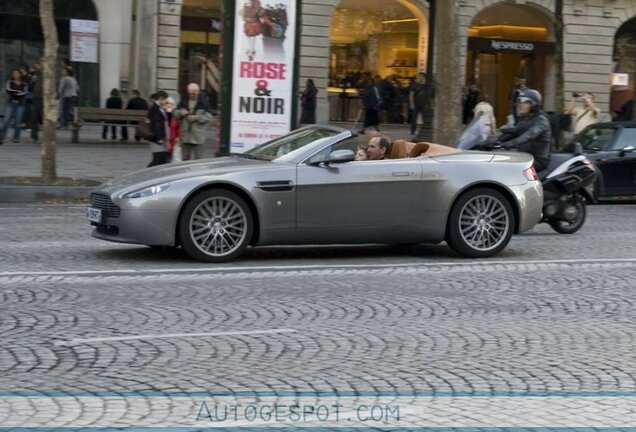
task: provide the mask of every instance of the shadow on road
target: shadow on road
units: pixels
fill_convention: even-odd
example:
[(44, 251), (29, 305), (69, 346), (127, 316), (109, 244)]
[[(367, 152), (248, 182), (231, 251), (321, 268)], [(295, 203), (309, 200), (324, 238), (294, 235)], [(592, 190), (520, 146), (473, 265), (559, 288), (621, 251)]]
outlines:
[[(320, 260), (338, 260), (338, 264), (347, 264), (342, 260), (375, 259), (379, 262), (395, 263), (397, 261), (401, 263), (408, 263), (410, 258), (414, 260), (425, 259), (438, 260), (461, 259), (459, 255), (455, 254), (446, 244), (442, 243), (437, 245), (430, 244), (412, 245), (359, 245), (275, 246), (250, 248), (239, 258), (233, 263), (244, 264), (253, 261), (259, 264), (276, 262), (286, 264), (292, 264), (307, 260), (315, 260), (318, 265)], [(94, 257), (107, 260), (124, 261), (131, 263), (142, 262), (164, 263), (168, 265), (180, 263), (198, 263), (188, 257), (181, 248), (153, 248), (145, 247), (138, 247), (107, 249), (96, 251)], [(523, 255), (522, 250), (517, 253), (509, 248), (495, 258), (510, 257)]]

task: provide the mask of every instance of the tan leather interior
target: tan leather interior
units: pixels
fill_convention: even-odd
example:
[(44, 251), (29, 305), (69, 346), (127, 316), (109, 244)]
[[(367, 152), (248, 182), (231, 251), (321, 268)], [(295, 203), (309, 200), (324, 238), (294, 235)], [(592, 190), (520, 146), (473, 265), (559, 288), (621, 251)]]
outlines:
[(430, 147), (429, 143), (422, 142), (420, 143), (416, 143), (409, 153), (408, 157), (411, 158), (423, 156), (429, 149)]
[(427, 143), (423, 142), (416, 145), (426, 145), (427, 149), (422, 153), (416, 156), (411, 153), (410, 157), (414, 157), (425, 156), (431, 157), (449, 155), (459, 153), (461, 152), (461, 150), (451, 147), (439, 144)]
[(438, 144), (424, 142), (416, 143), (410, 142), (403, 140), (395, 140), (392, 145), (389, 157), (391, 159), (413, 158), (426, 156), (429, 157), (440, 156), (454, 154), (460, 152), (460, 150), (450, 147)]
[(404, 141), (406, 140), (395, 140), (391, 146), (389, 157), (391, 159), (396, 159), (407, 158), (409, 155), (412, 148), (413, 150), (415, 143)]

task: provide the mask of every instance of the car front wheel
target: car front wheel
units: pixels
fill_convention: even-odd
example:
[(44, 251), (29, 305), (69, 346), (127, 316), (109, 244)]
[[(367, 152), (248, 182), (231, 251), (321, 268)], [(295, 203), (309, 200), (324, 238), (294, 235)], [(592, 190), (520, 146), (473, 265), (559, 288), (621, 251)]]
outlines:
[(189, 256), (200, 261), (213, 262), (225, 262), (230, 261), (242, 254), (247, 247), (252, 237), (253, 229), (253, 217), (249, 208), (244, 199), (234, 192), (221, 189), (210, 189), (198, 193), (189, 200), (184, 209), (179, 224), (179, 233), (183, 248)]
[(512, 236), (514, 228), (514, 214), (511, 206), (507, 199), (499, 192), (488, 188), (478, 188), (461, 195), (452, 208), (448, 223), (447, 242), (452, 249), (463, 256), (477, 258), (494, 256), (506, 247)]

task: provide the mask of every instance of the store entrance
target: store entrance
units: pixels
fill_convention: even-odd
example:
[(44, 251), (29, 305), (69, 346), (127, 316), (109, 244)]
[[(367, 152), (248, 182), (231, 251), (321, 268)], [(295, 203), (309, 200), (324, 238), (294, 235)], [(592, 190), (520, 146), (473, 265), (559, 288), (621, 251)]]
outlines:
[(187, 85), (191, 83), (197, 83), (203, 92), (207, 94), (211, 107), (215, 108), (217, 106), (221, 83), (220, 57), (221, 29), (221, 0), (184, 0), (181, 19), (180, 44), (179, 92), (185, 93)]
[[(555, 47), (552, 20), (532, 5), (499, 4), (485, 9), (476, 16), (469, 30), (466, 70), (466, 86), (475, 88), (479, 93), (479, 100), (485, 101), (493, 105), (498, 126), (506, 123), (507, 116), (511, 113), (513, 105), (512, 96), (520, 81), (524, 82), (529, 87), (538, 90), (544, 97), (544, 108), (553, 109), (556, 79), (553, 68), (553, 59)], [(474, 103), (475, 99), (466, 98), (463, 102), (465, 111), (469, 111), (473, 108), (465, 104)]]
[(511, 113), (513, 107), (512, 94), (520, 80), (525, 80), (527, 86), (538, 90), (543, 96), (546, 92), (546, 75), (545, 75), (547, 56), (538, 54), (501, 53), (486, 51), (472, 51), (468, 53), (467, 64), (467, 83), (477, 83), (481, 99), (493, 105), (498, 125), (505, 124), (507, 115)]

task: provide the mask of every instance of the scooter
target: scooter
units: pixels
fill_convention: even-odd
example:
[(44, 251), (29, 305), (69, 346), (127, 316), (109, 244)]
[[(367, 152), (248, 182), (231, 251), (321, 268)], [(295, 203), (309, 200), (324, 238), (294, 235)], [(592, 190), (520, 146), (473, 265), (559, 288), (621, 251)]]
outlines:
[[(596, 167), (583, 155), (582, 146), (575, 142), (573, 154), (551, 154), (549, 160), (547, 168), (537, 174), (542, 183), (544, 192), (543, 215), (542, 222), (548, 223), (555, 231), (565, 234), (571, 234), (577, 232), (584, 224), (586, 217), (586, 202), (595, 202), (594, 183), (598, 174)], [(469, 125), (455, 145), (457, 149), (472, 150), (497, 151), (504, 149), (499, 145), (495, 144), (496, 141), (489, 137), (490, 130), (485, 116), (480, 116)], [(512, 133), (511, 129), (504, 128), (503, 133)]]

